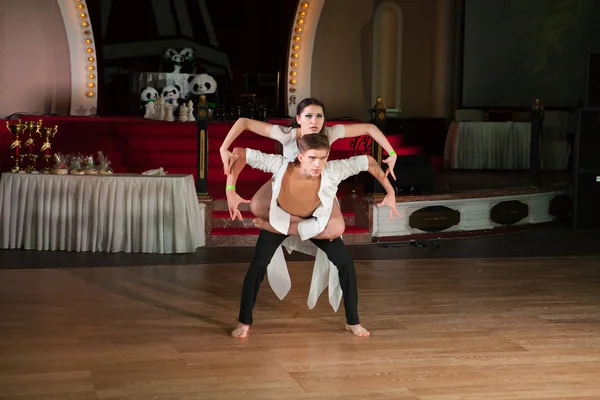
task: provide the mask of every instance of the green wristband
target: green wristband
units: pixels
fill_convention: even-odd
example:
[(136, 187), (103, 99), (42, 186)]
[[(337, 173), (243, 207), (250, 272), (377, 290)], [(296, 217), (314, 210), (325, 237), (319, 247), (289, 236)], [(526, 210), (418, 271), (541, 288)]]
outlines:
[(235, 186), (231, 185), (227, 185), (226, 188), (226, 190), (235, 190)]
[(393, 149), (390, 153), (389, 151), (389, 156), (397, 155), (396, 154), (396, 153)]

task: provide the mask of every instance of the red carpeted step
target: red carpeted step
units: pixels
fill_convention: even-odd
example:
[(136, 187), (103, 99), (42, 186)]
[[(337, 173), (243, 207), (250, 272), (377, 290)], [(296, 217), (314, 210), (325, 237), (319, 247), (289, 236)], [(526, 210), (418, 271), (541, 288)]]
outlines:
[(254, 235), (259, 235), (260, 231), (258, 228), (214, 228), (210, 231), (209, 235), (219, 236), (223, 236)]
[(444, 168), (444, 157), (442, 156), (434, 156), (430, 157), (432, 163), (434, 167), (434, 171), (437, 173), (442, 172)]
[[(221, 210), (216, 210), (211, 213), (212, 218), (230, 218), (230, 216), (229, 211)], [(241, 211), (242, 217), (245, 218), (255, 218), (254, 214), (250, 211)], [(355, 214), (352, 212), (342, 212), (343, 217), (344, 216), (352, 216)]]
[[(361, 153), (364, 153), (364, 145), (362, 145), (366, 136), (362, 137), (354, 138), (344, 138), (336, 140), (332, 145), (332, 151), (337, 150), (345, 150), (352, 151), (354, 147), (359, 149)], [(386, 137), (394, 149), (402, 148), (404, 141), (404, 136), (400, 134), (395, 134), (393, 135), (386, 135)], [(354, 144), (353, 148), (352, 144)]]
[[(213, 228), (208, 234), (218, 236), (237, 236), (254, 235), (258, 235), (261, 231), (257, 228)], [(369, 229), (355, 226), (348, 226), (345, 230), (344, 234), (348, 234), (369, 233)]]
[[(243, 186), (246, 182), (259, 181), (266, 182), (272, 178), (272, 174), (261, 171), (256, 169), (249, 168), (243, 171), (238, 179), (237, 184), (238, 187)], [(224, 175), (222, 167), (215, 168), (210, 170), (209, 169), (207, 181), (212, 182), (222, 182), (224, 186), (226, 181), (226, 176)]]
[[(167, 136), (157, 136), (139, 137), (128, 135), (124, 135), (120, 142), (133, 151), (151, 151), (155, 152), (176, 151), (185, 151), (185, 150), (197, 152), (197, 137)], [(257, 139), (244, 139), (236, 140), (230, 148), (231, 152), (236, 147), (250, 148), (262, 151), (268, 153), (277, 153), (277, 143), (271, 140), (264, 140), (264, 138), (257, 137)], [(219, 148), (222, 142), (216, 141), (209, 141), (209, 153), (213, 153), (219, 155)]]
[(368, 233), (370, 229), (356, 226), (347, 226), (345, 229), (344, 233), (347, 234), (366, 233)]
[[(229, 212), (230, 211), (213, 211), (212, 214), (212, 218), (231, 218)], [(254, 214), (250, 211), (241, 211), (241, 214), (243, 218), (255, 218)]]
[(142, 119), (135, 122), (116, 124), (115, 129), (116, 133), (122, 135), (147, 137), (152, 136), (156, 136), (171, 135), (195, 137), (197, 134), (197, 125), (194, 123), (189, 123), (158, 121)]
[[(236, 191), (243, 199), (250, 200), (254, 195), (269, 179), (267, 179), (247, 181), (245, 179), (242, 185), (237, 185)], [(225, 181), (209, 181), (207, 187), (208, 185), (208, 191), (211, 197), (215, 199), (223, 199), (226, 197), (225, 192)]]

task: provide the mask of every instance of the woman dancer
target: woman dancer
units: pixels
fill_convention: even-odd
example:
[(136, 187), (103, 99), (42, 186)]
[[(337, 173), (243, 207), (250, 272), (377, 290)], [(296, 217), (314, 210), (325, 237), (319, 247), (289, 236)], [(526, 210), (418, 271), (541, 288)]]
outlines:
[[(229, 148), (234, 140), (245, 130), (279, 141), (283, 147), (283, 156), (290, 161), (294, 161), (299, 152), (297, 144), (297, 140), (305, 134), (322, 133), (329, 137), (330, 144), (340, 138), (345, 138), (355, 137), (367, 134), (387, 151), (390, 157), (382, 161), (389, 165), (385, 175), (390, 174), (395, 180), (394, 169), (397, 156), (391, 145), (380, 130), (372, 124), (361, 123), (344, 125), (340, 124), (331, 127), (325, 126), (325, 105), (320, 101), (313, 98), (306, 98), (297, 105), (297, 115), (288, 128), (245, 118), (238, 119), (228, 133), (220, 149), (225, 175), (229, 175), (231, 168), (231, 163), (237, 156), (232, 154)], [(272, 179), (259, 189), (250, 202), (250, 209), (255, 216), (265, 220), (269, 220), (269, 206), (272, 194)], [(345, 229), (345, 225), (339, 204), (335, 201), (330, 220), (322, 235), (323, 238), (334, 239), (342, 235)], [(236, 205), (242, 202), (248, 202), (234, 192), (228, 190), (227, 194), (230, 207), (232, 203)]]

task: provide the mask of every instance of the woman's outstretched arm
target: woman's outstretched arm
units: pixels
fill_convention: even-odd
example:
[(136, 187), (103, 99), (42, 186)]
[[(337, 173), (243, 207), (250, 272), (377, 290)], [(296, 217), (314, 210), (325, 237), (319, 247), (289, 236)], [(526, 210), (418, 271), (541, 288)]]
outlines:
[(220, 148), (220, 154), (222, 159), (225, 175), (230, 174), (232, 153), (229, 148), (233, 142), (243, 131), (247, 130), (265, 137), (270, 137), (271, 131), (273, 125), (268, 123), (246, 118), (239, 118), (234, 124), (229, 131)]
[(385, 173), (386, 175), (391, 174), (395, 181), (394, 167), (396, 162), (397, 156), (393, 148), (383, 133), (373, 124), (368, 124), (364, 123), (362, 124), (352, 124), (344, 125), (345, 131), (345, 136), (347, 138), (360, 136), (366, 134), (370, 136), (373, 140), (383, 147), (383, 148), (389, 155), (388, 159), (381, 161), (388, 164), (388, 168)]

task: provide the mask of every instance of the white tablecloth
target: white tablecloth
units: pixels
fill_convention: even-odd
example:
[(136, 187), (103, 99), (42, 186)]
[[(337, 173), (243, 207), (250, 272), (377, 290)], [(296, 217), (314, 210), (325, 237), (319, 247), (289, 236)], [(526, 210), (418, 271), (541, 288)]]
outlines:
[(445, 161), (447, 166), (454, 169), (475, 169), (516, 170), (529, 168), (531, 127), (529, 122), (461, 122), (450, 127), (446, 142)]
[(196, 248), (205, 244), (205, 224), (204, 205), (198, 202), (192, 175), (150, 176), (131, 174), (97, 175), (55, 175), (3, 173), (0, 182), (0, 246), (7, 249), (88, 251), (163, 253), (179, 253), (194, 252)]

